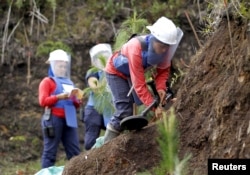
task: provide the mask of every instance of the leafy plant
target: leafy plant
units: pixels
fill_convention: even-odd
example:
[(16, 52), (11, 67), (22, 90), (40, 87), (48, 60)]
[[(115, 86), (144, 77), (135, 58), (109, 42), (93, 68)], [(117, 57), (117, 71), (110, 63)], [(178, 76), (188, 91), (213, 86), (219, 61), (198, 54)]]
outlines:
[(93, 0), (88, 0), (87, 3), (90, 8), (90, 10), (94, 12), (98, 12), (100, 11), (102, 12), (102, 16), (105, 18), (111, 19), (115, 17), (116, 16), (115, 14), (121, 10), (124, 6), (124, 2), (122, 1), (109, 0), (105, 1)]
[(169, 5), (165, 2), (163, 3), (157, 2), (159, 1), (154, 1), (152, 6), (149, 10), (150, 14), (152, 14), (153, 17), (158, 18), (161, 16), (162, 16), (163, 13), (166, 13), (167, 10), (165, 9), (168, 9)]
[(146, 29), (146, 25), (148, 25), (148, 24), (147, 20), (142, 18), (138, 18), (137, 12), (135, 11), (134, 10), (133, 16), (130, 18), (124, 21), (121, 25), (120, 30), (119, 30), (115, 40), (114, 46), (114, 50), (119, 50), (124, 43), (130, 38), (132, 34), (141, 34), (145, 33)]
[(46, 56), (52, 51), (57, 49), (61, 49), (67, 52), (68, 53), (72, 54), (72, 51), (69, 46), (68, 46), (60, 41), (55, 41), (57, 42), (51, 41), (50, 40), (48, 41), (43, 42), (37, 47), (36, 56), (43, 56), (47, 55)]
[(156, 1), (154, 1), (152, 6), (150, 7), (149, 11), (152, 17), (157, 18), (162, 17), (160, 16), (165, 16), (174, 20), (176, 20), (179, 15), (180, 15), (180, 10), (183, 5), (185, 1), (179, 0), (170, 0), (166, 2)]
[(163, 114), (163, 122), (159, 122), (158, 127), (159, 133), (160, 135), (157, 140), (158, 141), (162, 157), (162, 162), (161, 160), (160, 164), (155, 170), (156, 175), (163, 175), (167, 174), (172, 175), (183, 175), (185, 174), (187, 161), (190, 159), (191, 155), (186, 156), (183, 160), (179, 160), (178, 156), (179, 140), (179, 133), (177, 129), (177, 123), (178, 125), (176, 118), (174, 114), (174, 109), (172, 108), (170, 109), (170, 113), (169, 115)]
[(185, 71), (184, 73), (180, 68), (176, 69), (178, 70), (177, 74), (176, 72), (174, 72), (172, 77), (171, 80), (170, 87), (173, 87), (174, 84), (177, 83), (178, 80), (185, 75)]
[(238, 14), (240, 16), (249, 20), (250, 18), (250, 13), (249, 11), (250, 5), (249, 1), (245, 0), (239, 1), (240, 0), (235, 0), (231, 2), (234, 8), (235, 8), (236, 14)]
[(103, 77), (100, 82), (100, 79), (99, 81), (99, 85), (98, 89), (95, 89), (94, 92), (94, 98), (96, 103), (95, 103), (97, 111), (103, 114), (105, 113), (107, 114), (108, 112), (108, 116), (112, 115), (114, 111), (114, 108), (112, 104), (112, 96), (110, 90), (108, 89), (106, 79)]
[(52, 24), (51, 31), (53, 31), (55, 25), (56, 13), (56, 6), (57, 8), (56, 0), (47, 0), (48, 4), (50, 4), (51, 9), (52, 7), (53, 13), (53, 20)]
[(219, 1), (212, 0), (208, 1), (207, 2), (207, 14), (204, 18), (203, 20), (205, 21), (205, 26), (202, 30), (201, 33), (205, 36), (211, 36), (217, 28), (218, 27), (221, 20), (221, 18), (226, 11), (227, 16), (232, 15), (235, 17), (241, 17), (244, 19), (248, 20), (250, 19), (250, 15), (249, 11), (250, 5), (249, 1), (245, 0), (240, 1), (238, 0), (234, 0), (229, 2), (226, 0), (222, 1), (224, 0)]
[[(110, 116), (114, 111), (114, 108), (112, 104), (112, 96), (107, 84), (104, 73), (100, 68), (93, 65), (88, 71), (90, 73), (95, 73), (99, 71), (103, 73), (101, 73), (99, 79), (96, 83), (96, 88), (94, 88), (86, 87), (83, 91), (84, 94), (87, 99), (91, 93), (93, 93), (95, 104), (95, 108), (99, 113), (104, 114), (104, 113)], [(105, 67), (106, 63), (106, 61), (105, 57), (101, 56), (98, 58), (100, 61), (101, 67)]]

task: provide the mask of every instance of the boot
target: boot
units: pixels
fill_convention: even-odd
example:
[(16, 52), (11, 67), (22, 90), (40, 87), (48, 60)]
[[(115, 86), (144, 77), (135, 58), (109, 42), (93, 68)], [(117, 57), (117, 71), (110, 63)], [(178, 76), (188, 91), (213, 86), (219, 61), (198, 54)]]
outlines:
[(105, 134), (104, 135), (104, 144), (108, 142), (119, 135), (120, 133), (120, 132), (116, 130), (109, 124), (108, 123)]

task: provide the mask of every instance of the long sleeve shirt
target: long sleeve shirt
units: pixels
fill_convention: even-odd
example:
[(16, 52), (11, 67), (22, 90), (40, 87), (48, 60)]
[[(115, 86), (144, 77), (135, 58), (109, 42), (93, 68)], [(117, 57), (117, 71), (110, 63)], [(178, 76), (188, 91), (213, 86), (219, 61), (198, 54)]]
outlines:
[[(139, 40), (135, 38), (130, 39), (126, 44), (124, 44), (120, 52), (122, 54), (128, 58), (129, 69), (131, 81), (133, 82), (134, 89), (140, 99), (144, 105), (148, 106), (152, 103), (154, 99), (152, 95), (147, 87), (146, 80), (144, 74), (145, 74), (145, 70), (143, 66), (141, 52), (142, 54), (142, 49), (141, 44)], [(170, 65), (168, 68), (162, 69), (157, 68), (156, 70), (156, 74), (154, 78), (157, 90), (166, 90), (166, 81), (169, 76), (170, 69)], [(127, 79), (127, 77), (116, 69), (113, 64), (113, 60), (118, 56), (119, 52), (117, 52), (113, 54), (113, 55), (108, 61), (105, 70), (107, 72), (121, 77), (122, 78)]]
[[(54, 115), (61, 118), (65, 118), (65, 113), (63, 108), (60, 108), (52, 107), (57, 103), (58, 99), (56, 95), (52, 95), (56, 88), (56, 83), (53, 81), (54, 80), (48, 77), (46, 77), (40, 82), (39, 87), (39, 102), (40, 106), (45, 107), (50, 107), (53, 115)], [(79, 103), (76, 99), (72, 99), (73, 101), (74, 106), (77, 108), (80, 106), (80, 101)]]

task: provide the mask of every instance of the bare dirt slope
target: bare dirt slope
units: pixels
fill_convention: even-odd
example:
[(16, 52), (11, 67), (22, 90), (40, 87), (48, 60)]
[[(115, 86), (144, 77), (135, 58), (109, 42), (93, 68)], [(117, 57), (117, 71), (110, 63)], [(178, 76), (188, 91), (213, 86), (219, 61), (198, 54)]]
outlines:
[[(192, 153), (192, 157), (189, 163), (189, 174), (207, 174), (207, 158), (250, 158), (250, 87), (250, 57), (247, 53), (247, 49), (249, 42), (246, 35), (247, 25), (238, 19), (230, 21), (230, 29), (229, 31), (227, 19), (223, 19), (214, 35), (197, 54), (193, 57), (188, 71), (178, 91), (177, 96), (178, 100), (175, 105), (176, 111), (176, 115), (179, 121), (180, 136), (180, 159), (187, 153)], [(85, 152), (69, 161), (65, 166), (63, 175), (117, 174), (131, 175), (139, 172), (152, 171), (152, 168), (158, 164), (161, 157), (157, 148), (157, 143), (154, 139), (158, 136), (155, 125), (150, 125), (139, 132), (125, 133), (100, 148)]]
[[(250, 122), (250, 51), (249, 39), (247, 42), (247, 25), (238, 20), (230, 21), (231, 34), (229, 33), (228, 22), (224, 19), (221, 23), (218, 30), (211, 39), (199, 53), (192, 59), (191, 68), (188, 73), (180, 88), (178, 95), (179, 100), (176, 105), (176, 111), (180, 122), (181, 138), (181, 148), (180, 153), (190, 152), (194, 155), (190, 162), (191, 167), (195, 167), (191, 171), (201, 172), (198, 174), (206, 174), (207, 158), (250, 158), (250, 138), (249, 134)], [(232, 47), (230, 40), (230, 34), (232, 38)]]

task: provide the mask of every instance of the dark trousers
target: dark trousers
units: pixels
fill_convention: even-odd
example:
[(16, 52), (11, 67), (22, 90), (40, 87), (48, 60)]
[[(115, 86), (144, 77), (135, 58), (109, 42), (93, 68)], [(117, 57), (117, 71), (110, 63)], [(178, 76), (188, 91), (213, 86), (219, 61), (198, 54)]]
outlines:
[[(46, 168), (54, 165), (56, 161), (56, 156), (58, 148), (60, 141), (63, 145), (65, 150), (66, 156), (68, 160), (72, 158), (72, 157), (80, 154), (79, 140), (78, 135), (77, 128), (69, 127), (66, 124), (66, 120), (52, 115), (48, 121), (44, 121), (42, 118), (41, 124), (43, 129), (43, 146), (42, 161), (41, 159), (42, 168)], [(54, 137), (52, 138), (46, 136), (44, 128), (49, 126), (53, 126), (54, 130)]]
[(93, 106), (86, 106), (84, 110), (83, 123), (84, 121), (85, 127), (84, 144), (85, 149), (87, 150), (91, 149), (94, 144), (95, 144), (96, 140), (99, 136), (101, 131), (101, 129), (105, 129), (104, 122), (104, 120), (103, 115), (99, 114)]
[(115, 111), (112, 117), (111, 118), (110, 123), (117, 131), (121, 131), (120, 122), (123, 118), (133, 115), (133, 102), (134, 102), (132, 94), (129, 97), (127, 96), (130, 89), (130, 87), (128, 81), (128, 80), (123, 79), (115, 75), (110, 74), (106, 73), (106, 76), (107, 82), (112, 93), (114, 108), (115, 106)]

